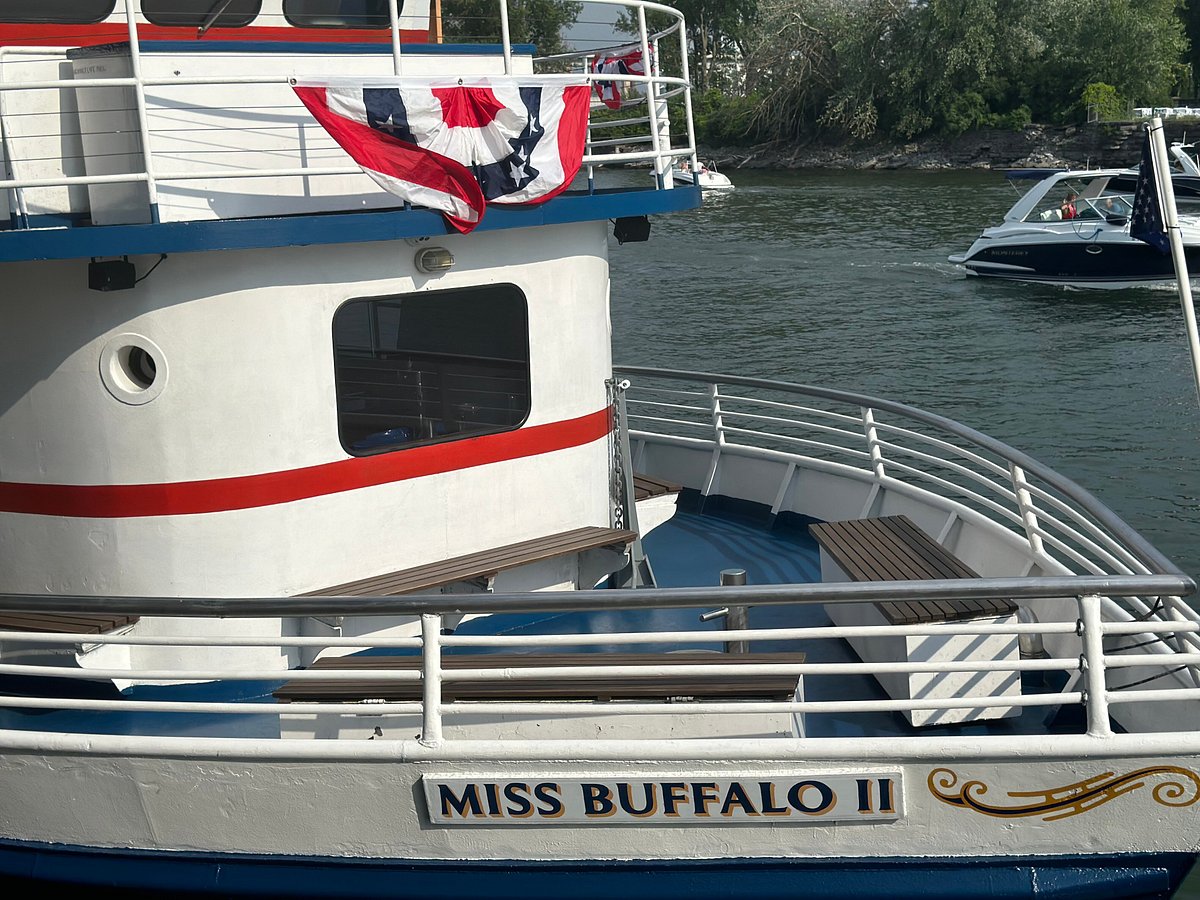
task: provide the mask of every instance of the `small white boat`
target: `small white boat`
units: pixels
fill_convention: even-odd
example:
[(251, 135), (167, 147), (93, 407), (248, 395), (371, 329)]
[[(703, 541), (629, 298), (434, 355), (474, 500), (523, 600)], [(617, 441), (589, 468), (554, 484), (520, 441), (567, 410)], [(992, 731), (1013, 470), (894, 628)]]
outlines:
[(692, 171), (690, 164), (686, 161), (680, 165), (672, 169), (672, 178), (677, 184), (688, 185), (698, 184), (702, 190), (720, 190), (733, 189), (734, 185), (728, 177), (717, 170), (715, 162), (698, 163), (698, 171)]

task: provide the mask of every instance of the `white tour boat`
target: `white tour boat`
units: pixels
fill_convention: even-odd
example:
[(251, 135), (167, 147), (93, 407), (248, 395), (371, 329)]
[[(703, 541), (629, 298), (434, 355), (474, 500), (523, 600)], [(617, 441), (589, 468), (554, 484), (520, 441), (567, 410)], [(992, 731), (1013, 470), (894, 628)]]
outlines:
[[(496, 45), (444, 43), (439, 3), (321, 0), (44, 0), (0, 4), (0, 366), (0, 881), (11, 891), (117, 888), (122, 896), (179, 894), (392, 897), (1169, 897), (1200, 850), (1200, 620), (1187, 602), (1195, 583), (1091, 494), (1036, 460), (963, 424), (883, 398), (734, 376), (611, 365), (608, 242), (647, 240), (650, 217), (699, 207), (698, 185), (606, 183), (601, 163), (650, 163), (661, 177), (694, 153), (684, 23), (676, 10), (639, 0), (621, 2), (646, 65), (606, 69), (602, 97), (589, 53), (543, 66), (533, 47), (510, 42), (506, 7), (495, 10)], [(588, 105), (613, 107), (618, 81), (635, 100), (643, 140), (613, 136)]]

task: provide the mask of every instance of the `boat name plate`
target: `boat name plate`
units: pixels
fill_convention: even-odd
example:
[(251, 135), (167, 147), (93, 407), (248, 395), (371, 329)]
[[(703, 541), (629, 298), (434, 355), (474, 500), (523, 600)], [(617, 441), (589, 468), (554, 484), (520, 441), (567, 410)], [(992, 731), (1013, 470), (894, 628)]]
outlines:
[(700, 772), (667, 775), (628, 774), (587, 777), (565, 777), (552, 774), (455, 776), (424, 775), (422, 779), (430, 821), (439, 826), (548, 825), (572, 825), (634, 823), (733, 825), (771, 820), (783, 823), (868, 822), (893, 821), (902, 818), (902, 774), (898, 771), (873, 771), (869, 772), (732, 775), (716, 775)]

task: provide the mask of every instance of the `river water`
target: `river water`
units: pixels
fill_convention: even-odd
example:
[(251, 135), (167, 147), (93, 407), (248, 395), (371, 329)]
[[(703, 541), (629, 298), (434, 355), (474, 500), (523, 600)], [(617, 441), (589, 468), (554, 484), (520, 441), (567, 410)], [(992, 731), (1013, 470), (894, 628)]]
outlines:
[[(999, 173), (787, 172), (733, 171), (734, 191), (707, 195), (701, 210), (654, 218), (649, 242), (611, 246), (612, 318), (615, 362), (763, 377), (864, 392), (948, 416), (1027, 452), (1092, 492), (1192, 576), (1200, 579), (1200, 405), (1193, 383), (1184, 319), (1175, 289), (1078, 290), (1002, 283), (969, 277), (946, 256), (965, 249), (983, 226), (997, 223), (1018, 196)], [(1200, 900), (1200, 870), (1196, 871), (1176, 897)]]
[(615, 362), (764, 377), (864, 392), (948, 416), (1023, 450), (1091, 491), (1188, 573), (1200, 578), (1200, 407), (1193, 381), (1183, 314), (1175, 289), (1080, 290), (1002, 283), (971, 277), (946, 257), (966, 248), (983, 226), (997, 223), (1019, 195), (998, 173), (733, 171), (733, 192), (707, 192), (703, 209), (654, 218), (648, 243), (611, 244), (612, 322)]

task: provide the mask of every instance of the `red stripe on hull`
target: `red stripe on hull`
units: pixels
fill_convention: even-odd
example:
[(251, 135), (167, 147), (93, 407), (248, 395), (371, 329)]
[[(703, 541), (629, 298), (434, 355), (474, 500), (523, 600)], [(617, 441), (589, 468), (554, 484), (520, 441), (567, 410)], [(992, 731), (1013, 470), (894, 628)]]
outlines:
[[(194, 41), (199, 48), (206, 42), (239, 41), (302, 43), (368, 43), (391, 44), (390, 30), (385, 29), (317, 29), (288, 26), (248, 26), (237, 28), (212, 28), (202, 39), (198, 39), (196, 27), (168, 27), (139, 23), (137, 29), (140, 41)], [(81, 25), (55, 24), (0, 24), (0, 46), (91, 46), (128, 41), (128, 27), (124, 21)], [(401, 30), (401, 43), (434, 43), (429, 31), (423, 30)]]
[(77, 485), (0, 482), (0, 512), (83, 518), (116, 518), (200, 514), (268, 506), (544, 454), (590, 443), (607, 435), (612, 427), (609, 408), (577, 418), (507, 432), (286, 471), (202, 481), (155, 484), (108, 485)]

